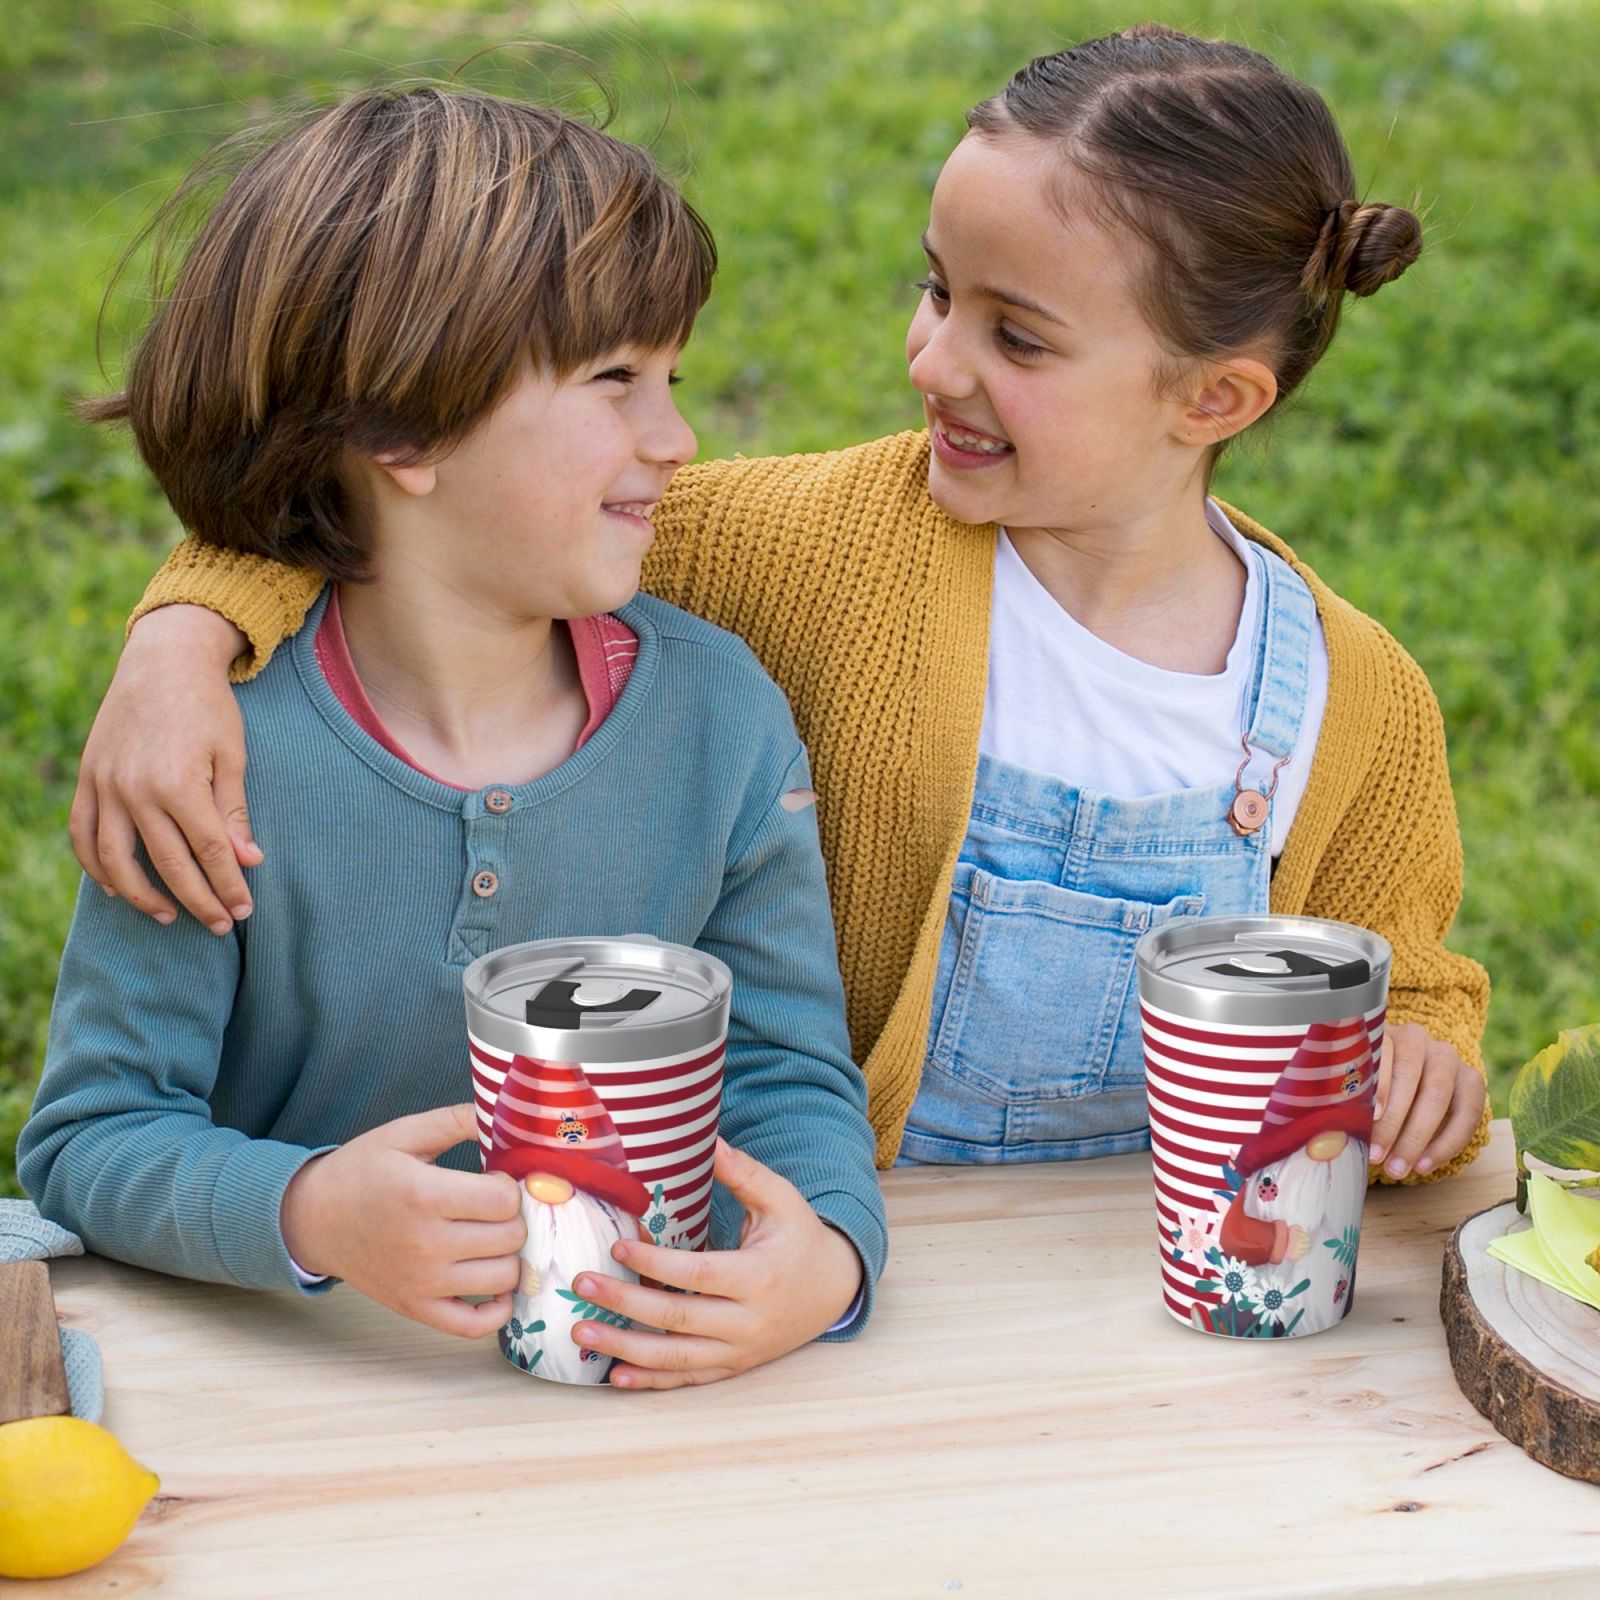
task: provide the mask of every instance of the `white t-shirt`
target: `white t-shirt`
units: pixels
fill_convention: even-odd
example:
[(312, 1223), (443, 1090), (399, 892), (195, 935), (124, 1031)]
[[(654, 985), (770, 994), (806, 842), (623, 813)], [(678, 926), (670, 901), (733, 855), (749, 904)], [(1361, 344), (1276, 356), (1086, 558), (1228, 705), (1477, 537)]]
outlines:
[[(1190, 674), (1156, 667), (1121, 652), (1075, 621), (1034, 577), (1002, 529), (997, 545), (987, 692), (979, 749), (988, 756), (1104, 794), (1126, 799), (1231, 782), (1244, 755), (1239, 738), (1249, 725), (1247, 701), (1258, 647), (1260, 580), (1244, 539), (1214, 501), (1206, 501), (1207, 522), (1239, 555), (1249, 574), (1237, 633), (1220, 674)], [(1310, 639), (1306, 704), (1292, 758), (1281, 770), (1272, 808), (1270, 850), (1279, 855), (1308, 779), (1327, 698), (1329, 657), (1319, 618)], [(1244, 777), (1247, 788), (1267, 785), (1275, 759), (1258, 749)]]

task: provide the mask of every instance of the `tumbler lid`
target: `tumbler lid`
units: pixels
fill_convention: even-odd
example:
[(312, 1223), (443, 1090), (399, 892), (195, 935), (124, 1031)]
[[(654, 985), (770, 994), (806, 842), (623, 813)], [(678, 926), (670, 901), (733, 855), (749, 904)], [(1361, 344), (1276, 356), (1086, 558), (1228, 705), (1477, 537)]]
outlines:
[(486, 1043), (509, 1052), (563, 1059), (612, 1062), (675, 1054), (717, 1042), (725, 1031), (732, 975), (721, 961), (703, 952), (638, 934), (614, 938), (541, 940), (505, 947), (473, 961), (463, 977), (470, 1029)]
[(1147, 1004), (1204, 1020), (1271, 1023), (1328, 1020), (1378, 1009), (1385, 1003), (1392, 954), (1386, 939), (1363, 928), (1323, 919), (1283, 916), (1201, 917), (1177, 917), (1143, 935), (1137, 953), (1141, 999)]

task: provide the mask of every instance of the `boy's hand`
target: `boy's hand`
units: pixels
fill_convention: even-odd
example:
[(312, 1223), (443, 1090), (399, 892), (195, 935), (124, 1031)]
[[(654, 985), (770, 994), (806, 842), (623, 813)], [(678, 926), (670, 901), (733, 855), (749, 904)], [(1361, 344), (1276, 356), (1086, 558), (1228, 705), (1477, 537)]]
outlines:
[[(288, 1252), (306, 1272), (336, 1276), (392, 1310), (446, 1333), (475, 1339), (495, 1331), (512, 1316), (511, 1291), (519, 1276), (519, 1252), (526, 1238), (517, 1183), (505, 1173), (478, 1174), (434, 1167), (436, 1156), (477, 1134), (473, 1105), (463, 1104), (396, 1119), (306, 1163), (287, 1186), (281, 1209), (281, 1225)], [(495, 1297), (472, 1306), (455, 1297), (466, 1294)]]
[(201, 606), (160, 607), (139, 620), (129, 638), (84, 750), (69, 825), (75, 855), (91, 879), (163, 923), (176, 920), (174, 904), (151, 884), (133, 856), (136, 834), (170, 890), (203, 925), (223, 935), (253, 904), (239, 865), (257, 866), (263, 857), (251, 834), (244, 793), (245, 748), (241, 718), (227, 680), (229, 664), (248, 641), (229, 621)]
[(777, 1358), (824, 1333), (850, 1305), (861, 1283), (862, 1266), (855, 1248), (844, 1235), (820, 1220), (800, 1192), (780, 1175), (719, 1139), (713, 1173), (746, 1207), (738, 1250), (697, 1252), (624, 1241), (613, 1247), (612, 1256), (644, 1278), (693, 1292), (679, 1294), (598, 1274), (580, 1274), (573, 1287), (583, 1298), (664, 1332), (619, 1328), (592, 1320), (579, 1323), (572, 1333), (577, 1343), (620, 1358), (609, 1379), (620, 1387), (664, 1388), (711, 1383)]
[(1435, 1039), (1418, 1023), (1400, 1023), (1386, 1028), (1382, 1045), (1376, 1099), (1377, 1118), (1368, 1158), (1391, 1178), (1402, 1178), (1412, 1169), (1423, 1175), (1462, 1151), (1478, 1128), (1486, 1093), (1484, 1076), (1463, 1060), (1452, 1045)]

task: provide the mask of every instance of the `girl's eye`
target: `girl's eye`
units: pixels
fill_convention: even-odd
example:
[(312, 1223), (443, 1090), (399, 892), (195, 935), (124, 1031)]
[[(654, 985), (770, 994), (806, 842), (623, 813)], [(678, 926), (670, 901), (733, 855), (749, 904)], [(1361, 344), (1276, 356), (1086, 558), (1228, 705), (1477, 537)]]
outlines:
[(948, 304), (949, 295), (947, 290), (942, 284), (931, 278), (918, 280), (912, 285), (930, 298), (937, 306), (944, 306)]
[(620, 366), (605, 370), (597, 374), (594, 381), (613, 381), (627, 384), (633, 382), (637, 376), (636, 371), (630, 367)]
[(1008, 351), (1015, 355), (1026, 357), (1041, 355), (1043, 347), (1021, 338), (1002, 325), (998, 325), (996, 331), (996, 336), (1000, 344)]

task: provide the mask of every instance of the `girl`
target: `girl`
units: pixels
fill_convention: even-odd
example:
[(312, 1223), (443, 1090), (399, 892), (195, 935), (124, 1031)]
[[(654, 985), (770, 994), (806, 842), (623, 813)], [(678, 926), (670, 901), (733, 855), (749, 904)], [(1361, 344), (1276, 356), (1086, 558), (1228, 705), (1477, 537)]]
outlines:
[[(680, 473), (660, 511), (646, 586), (743, 634), (789, 695), (817, 765), (822, 828), (855, 1050), (864, 1058), (879, 1159), (992, 1162), (1092, 1155), (1144, 1146), (1147, 1136), (1131, 953), (1141, 931), (1180, 912), (1297, 912), (1365, 924), (1389, 938), (1396, 957), (1372, 1157), (1392, 1180), (1457, 1170), (1484, 1142), (1488, 1117), (1480, 1054), (1487, 976), (1443, 944), (1460, 895), (1461, 859), (1440, 716), (1424, 675), (1387, 633), (1335, 595), (1275, 536), (1206, 494), (1221, 449), (1292, 394), (1330, 344), (1346, 294), (1370, 295), (1418, 257), (1421, 231), (1410, 211), (1359, 201), (1345, 146), (1321, 98), (1250, 50), (1145, 25), (1033, 62), (977, 109), (936, 185), (925, 243), (929, 271), (906, 347), (928, 427), (823, 456), (707, 463)], [(222, 677), (237, 651), (247, 675), (297, 623), (314, 578), (188, 542), (157, 576), (85, 755), (73, 832), (87, 871), (146, 910), (171, 915), (129, 859), (133, 829), (168, 840), (183, 901), (220, 928), (251, 903), (235, 861), (256, 862), (238, 777), (244, 759)], [(144, 753), (178, 741), (181, 762)]]
[(703, 225), (642, 152), (552, 112), (486, 96), (423, 89), (358, 95), (278, 138), (241, 170), (208, 218), (137, 352), (127, 391), (92, 409), (124, 418), (178, 513), (210, 546), (292, 558), (320, 574), (309, 627), (239, 693), (257, 812), (284, 830), (284, 863), (260, 884), (253, 915), (217, 939), (190, 921), (166, 931), (85, 885), (63, 957), (42, 1082), (18, 1147), (18, 1173), (40, 1208), (99, 1252), (174, 1273), (257, 1287), (314, 1289), (335, 1275), (402, 1313), (453, 1334), (480, 1336), (508, 1321), (525, 1228), (513, 1177), (477, 1171), (461, 1009), (463, 968), (496, 946), (559, 935), (647, 933), (723, 956), (735, 973), (721, 1126), (711, 1252), (618, 1243), (622, 1267), (695, 1296), (619, 1280), (603, 1348), (621, 1386), (707, 1382), (784, 1354), (867, 1303), (886, 1248), (862, 1079), (850, 1058), (835, 954), (804, 754), (781, 696), (737, 639), (636, 591), (656, 501), (696, 444), (669, 393), (678, 352), (710, 287), (715, 251)]

